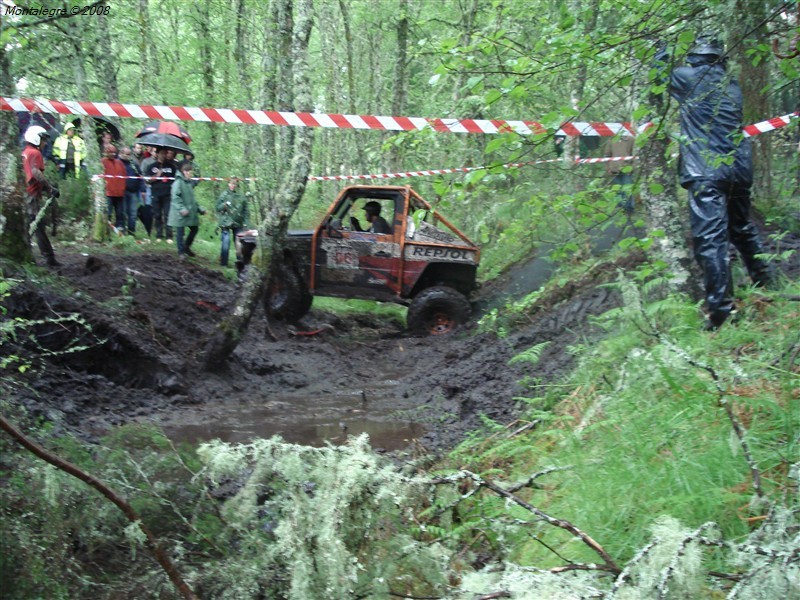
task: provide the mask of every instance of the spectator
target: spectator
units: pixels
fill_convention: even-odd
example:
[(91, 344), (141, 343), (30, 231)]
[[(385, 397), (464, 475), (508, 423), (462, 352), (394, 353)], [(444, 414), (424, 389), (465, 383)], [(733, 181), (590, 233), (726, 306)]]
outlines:
[(134, 235), (135, 231), (138, 209), (142, 201), (142, 197), (145, 185), (143, 180), (141, 171), (132, 154), (130, 147), (124, 146), (120, 149), (119, 157), (125, 166), (126, 171), (126, 175), (129, 179), (125, 180), (125, 192), (123, 204), (124, 212), (127, 217), (127, 234)]
[(143, 162), (146, 158), (150, 156), (145, 147), (141, 143), (135, 142), (132, 148), (132, 159), (141, 170), (144, 163)]
[[(157, 241), (161, 241), (166, 236), (167, 243), (172, 243), (172, 229), (167, 222), (170, 212), (172, 185), (177, 173), (176, 164), (167, 158), (169, 152), (164, 147), (156, 150), (156, 156), (154, 162), (150, 164), (144, 172), (145, 176), (150, 178), (151, 202), (155, 222)], [(175, 151), (171, 151), (172, 157)]]
[[(204, 215), (205, 211), (199, 208), (194, 195), (194, 189), (191, 185), (192, 169), (191, 164), (185, 164), (172, 184), (171, 193), (171, 205), (169, 213), (168, 225), (176, 229), (176, 243), (178, 255), (182, 260), (184, 256), (194, 257), (195, 253), (190, 249), (198, 230), (199, 224), (199, 215)], [(189, 233), (184, 242), (184, 227), (189, 227)]]
[[(236, 190), (240, 179), (234, 177), (229, 180), (227, 189), (218, 199), (216, 205), (216, 211), (221, 232), (221, 243), (220, 262), (221, 266), (227, 266), (231, 241), (246, 225), (248, 217), (247, 197)], [(237, 251), (237, 259), (241, 259)]]
[(66, 179), (67, 175), (71, 174), (75, 177), (79, 177), (84, 157), (86, 153), (83, 139), (78, 135), (76, 135), (76, 129), (74, 123), (67, 123), (62, 134), (56, 138), (53, 147), (53, 154), (59, 169), (59, 174), (62, 179)]
[(236, 235), (237, 259), (235, 264), (237, 271), (238, 279), (243, 282), (246, 278), (246, 273), (247, 267), (251, 262), (257, 246), (258, 231), (252, 229), (242, 231)]
[(621, 158), (633, 156), (634, 144), (634, 138), (630, 136), (616, 137), (606, 143), (604, 150), (604, 156), (608, 158), (621, 159), (606, 161), (606, 172), (612, 177), (611, 186), (620, 186), (618, 194), (619, 201), (618, 205), (624, 209), (626, 213), (631, 214), (634, 209), (634, 201), (630, 186), (634, 183), (629, 167), (632, 163)]
[(22, 152), (23, 170), (25, 175), (26, 189), (25, 201), (28, 219), (32, 229), (35, 233), (37, 245), (48, 266), (59, 266), (52, 246), (47, 235), (44, 216), (39, 214), (42, 195), (43, 191), (48, 191), (54, 198), (58, 198), (59, 194), (58, 189), (47, 180), (44, 175), (44, 160), (41, 150), (48, 143), (48, 134), (43, 127), (34, 125), (28, 128), (24, 135), (25, 147)]
[(116, 158), (117, 147), (113, 135), (110, 131), (105, 130), (101, 135), (101, 138), (99, 143), (102, 155), (106, 155), (106, 147), (110, 145), (114, 147)]
[(109, 144), (104, 147), (105, 156), (102, 161), (105, 177), (106, 196), (108, 204), (108, 216), (110, 221), (113, 212), (115, 216), (114, 225), (118, 234), (123, 234), (125, 229), (126, 217), (124, 209), (124, 199), (126, 187), (126, 171), (125, 164), (118, 158), (116, 158), (117, 150), (113, 145)]
[[(687, 55), (687, 65), (673, 69), (669, 79), (669, 92), (680, 104), (681, 144), (680, 183), (689, 193), (690, 220), (695, 256), (703, 271), (708, 318), (704, 326), (707, 330), (715, 330), (726, 321), (734, 309), (729, 250), (729, 242), (733, 243), (741, 255), (751, 278), (756, 285), (770, 285), (773, 277), (770, 265), (757, 256), (765, 252), (756, 227), (750, 219), (751, 196), (750, 191), (753, 180), (752, 157), (749, 139), (742, 136), (743, 114), (743, 97), (738, 82), (726, 70), (726, 60), (722, 45), (716, 39), (700, 36)], [(666, 47), (662, 47), (656, 54), (657, 66), (662, 68), (668, 55)]]
[[(140, 168), (145, 177), (149, 168), (156, 160), (155, 155), (158, 149), (151, 147), (144, 147), (142, 155), (143, 157), (140, 164)], [(150, 182), (145, 178), (145, 206), (151, 206), (152, 202), (152, 195)]]
[[(194, 154), (190, 152), (184, 152), (184, 159), (178, 163), (178, 170), (182, 169), (183, 165), (188, 163), (192, 165), (194, 177), (200, 177), (200, 171), (198, 166), (194, 160)], [(194, 178), (191, 183), (194, 188), (200, 182)]]

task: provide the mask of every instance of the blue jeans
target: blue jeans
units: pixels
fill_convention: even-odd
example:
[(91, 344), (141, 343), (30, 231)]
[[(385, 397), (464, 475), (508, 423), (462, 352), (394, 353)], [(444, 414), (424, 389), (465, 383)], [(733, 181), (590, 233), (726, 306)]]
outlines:
[(140, 203), (140, 196), (138, 192), (130, 192), (126, 191), (124, 198), (124, 211), (127, 216), (127, 233), (132, 235), (135, 232), (137, 216), (137, 210)]
[(241, 228), (235, 228), (223, 227), (221, 230), (221, 243), (220, 264), (223, 266), (227, 266), (228, 262), (229, 252), (231, 242), (231, 238), (241, 231)]
[(110, 221), (113, 212), (115, 215), (115, 219), (114, 224), (117, 230), (124, 231), (125, 223), (125, 215), (123, 211), (123, 204), (124, 200), (123, 197), (113, 197), (107, 196), (108, 206), (108, 216)]

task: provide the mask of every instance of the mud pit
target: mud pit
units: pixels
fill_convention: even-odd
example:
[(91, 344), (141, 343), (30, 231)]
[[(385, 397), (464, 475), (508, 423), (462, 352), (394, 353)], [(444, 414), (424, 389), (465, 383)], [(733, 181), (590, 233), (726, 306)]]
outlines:
[[(417, 440), (430, 449), (450, 446), (479, 424), (479, 413), (504, 422), (512, 421), (518, 408), (512, 398), (525, 392), (516, 382), (531, 371), (507, 363), (520, 350), (549, 339), (552, 350), (538, 364), (535, 375), (547, 382), (556, 378), (570, 365), (571, 357), (560, 350), (588, 333), (584, 321), (587, 314), (599, 314), (616, 304), (610, 292), (592, 288), (566, 303), (563, 308), (502, 341), (487, 335), (434, 338), (410, 338), (396, 322), (382, 322), (372, 316), (337, 317), (314, 309), (303, 323), (311, 330), (327, 323), (332, 328), (314, 336), (295, 336), (284, 326), (273, 323), (271, 329), (278, 340), (272, 340), (260, 308), (229, 364), (219, 373), (203, 373), (193, 364), (205, 338), (232, 305), (238, 285), (198, 261), (178, 263), (172, 253), (160, 252), (122, 257), (95, 252), (91, 255), (59, 252), (60, 274), (69, 290), (56, 290), (33, 280), (18, 287), (7, 303), (15, 316), (36, 319), (76, 313), (91, 326), (66, 322), (41, 334), (43, 346), (55, 350), (71, 344), (95, 341), (93, 348), (41, 362), (18, 396), (30, 411), (94, 439), (117, 424), (152, 421), (177, 440), (197, 441), (214, 437), (235, 441), (278, 434), (290, 441), (317, 445), (367, 431), (374, 447), (395, 450)], [(30, 355), (33, 347), (16, 349)]]
[[(614, 274), (613, 266), (565, 289), (548, 310), (540, 313), (505, 339), (472, 331), (448, 338), (414, 338), (395, 322), (383, 322), (370, 315), (343, 318), (314, 309), (302, 323), (309, 331), (329, 324), (331, 329), (314, 336), (294, 336), (284, 325), (272, 323), (273, 341), (260, 307), (230, 363), (218, 373), (203, 373), (193, 362), (206, 338), (233, 303), (238, 285), (216, 271), (204, 267), (201, 260), (179, 263), (172, 253), (158, 252), (121, 257), (94, 251), (91, 255), (61, 252), (59, 293), (49, 284), (29, 280), (16, 288), (6, 303), (12, 315), (36, 320), (74, 313), (89, 324), (66, 322), (37, 331), (40, 345), (52, 350), (95, 340), (92, 348), (39, 361), (15, 395), (34, 417), (41, 416), (92, 440), (117, 425), (144, 421), (162, 426), (173, 439), (194, 442), (216, 437), (236, 442), (277, 434), (289, 441), (314, 445), (342, 442), (347, 436), (367, 431), (374, 447), (392, 451), (414, 442), (434, 451), (449, 448), (481, 424), (481, 413), (504, 424), (513, 421), (520, 408), (512, 398), (529, 394), (518, 382), (528, 375), (546, 384), (556, 381), (571, 369), (573, 358), (565, 349), (598, 333), (586, 320), (619, 304), (617, 294), (597, 285)], [(536, 367), (507, 364), (514, 355), (543, 341), (551, 341)], [(27, 341), (12, 350), (22, 355), (34, 355), (33, 343)]]

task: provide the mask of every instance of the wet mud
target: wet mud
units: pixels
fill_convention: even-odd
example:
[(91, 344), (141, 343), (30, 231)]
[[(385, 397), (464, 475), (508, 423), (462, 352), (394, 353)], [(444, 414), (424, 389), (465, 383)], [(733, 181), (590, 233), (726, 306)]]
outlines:
[[(176, 441), (196, 442), (213, 438), (236, 442), (279, 434), (288, 441), (313, 445), (343, 442), (347, 436), (367, 432), (374, 447), (391, 451), (413, 444), (435, 452), (450, 448), (482, 424), (482, 415), (505, 425), (514, 421), (522, 410), (517, 398), (531, 393), (522, 382), (557, 383), (574, 365), (568, 347), (600, 335), (589, 319), (619, 305), (620, 297), (602, 284), (616, 277), (616, 267), (631, 268), (641, 258), (630, 256), (555, 290), (539, 311), (513, 326), (505, 337), (478, 332), (475, 325), (450, 337), (412, 337), (400, 324), (371, 315), (339, 316), (313, 309), (298, 328), (323, 331), (315, 335), (298, 335), (279, 322), (268, 325), (260, 306), (247, 333), (224, 369), (214, 373), (203, 372), (195, 363), (204, 342), (233, 304), (239, 285), (197, 259), (180, 263), (168, 252), (124, 256), (95, 252), (59, 252), (59, 278), (51, 282), (27, 280), (16, 287), (5, 303), (9, 317), (62, 321), (38, 326), (6, 350), (33, 359), (33, 366), (15, 387), (13, 401), (24, 405), (30, 417), (42, 417), (91, 441), (122, 423), (154, 423)], [(536, 366), (508, 362), (518, 353), (542, 342), (550, 342)], [(505, 293), (502, 280), (486, 288), (486, 294)]]

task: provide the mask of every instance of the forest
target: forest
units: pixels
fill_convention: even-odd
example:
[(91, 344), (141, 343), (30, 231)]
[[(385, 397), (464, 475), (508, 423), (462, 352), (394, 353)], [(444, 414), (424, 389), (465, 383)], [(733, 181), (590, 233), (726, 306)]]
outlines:
[[(103, 0), (82, 4), (4, 0), (0, 8), (0, 544), (0, 599), (452, 599), (766, 599), (800, 597), (800, 46), (800, 3), (774, 0), (212, 0)], [(307, 316), (290, 324), (266, 315), (261, 301), (276, 288), (288, 231), (316, 229), (341, 190), (356, 185), (410, 187), (481, 249), (470, 320), (448, 335), (423, 337), (407, 329), (408, 303), (315, 297)], [(719, 39), (727, 68), (742, 86), (744, 132), (754, 152), (752, 217), (765, 244), (761, 259), (775, 275), (768, 287), (753, 285), (747, 264), (729, 247), (736, 313), (719, 328), (704, 327), (703, 273), (693, 257), (687, 192), (680, 186), (681, 106), (669, 93), (663, 70), (681, 66), (699, 39)], [(189, 261), (139, 227), (124, 237), (110, 226), (97, 124), (113, 129), (117, 148), (133, 145), (146, 122), (174, 122), (188, 132), (199, 182), (194, 193), (203, 214)], [(61, 191), (47, 218), (58, 266), (44, 266), (27, 220), (20, 144), (32, 118), (45, 118), (56, 136), (71, 122), (86, 143), (84, 169), (63, 180), (53, 160), (43, 172)], [(216, 203), (231, 177), (238, 177), (259, 242), (246, 278), (221, 263)], [(632, 149), (614, 174), (607, 159), (612, 145), (628, 138)]]

